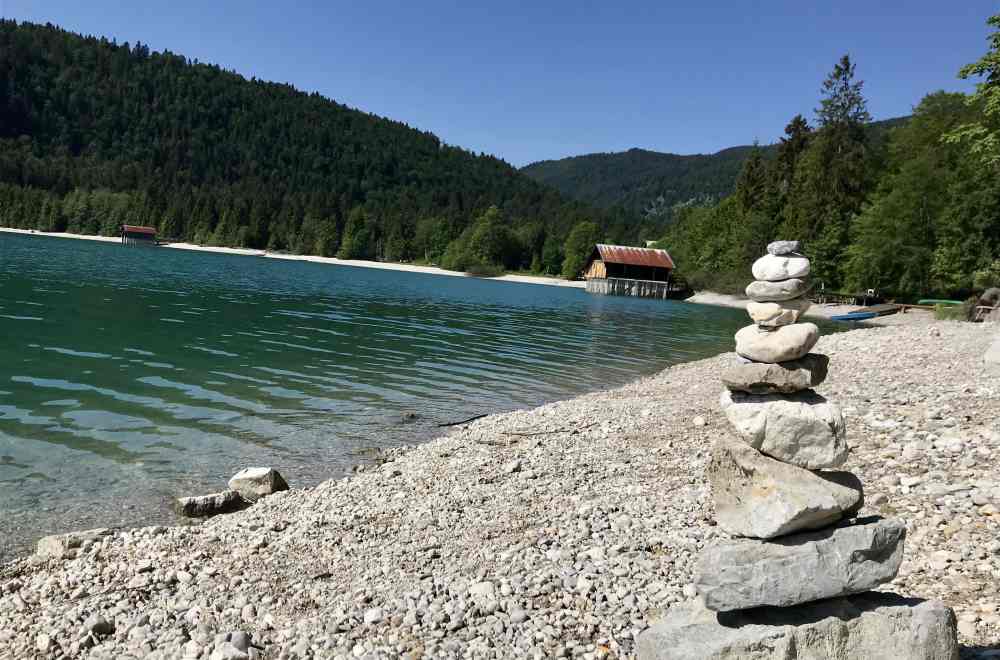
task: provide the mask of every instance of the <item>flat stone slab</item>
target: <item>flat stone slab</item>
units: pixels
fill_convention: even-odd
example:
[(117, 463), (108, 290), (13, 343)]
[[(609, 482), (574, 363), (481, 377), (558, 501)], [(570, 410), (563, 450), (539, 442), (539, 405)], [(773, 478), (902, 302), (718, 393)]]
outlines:
[(768, 244), (766, 250), (769, 254), (779, 256), (794, 253), (800, 253), (802, 249), (801, 241), (788, 240), (786, 241), (775, 241)]
[(745, 290), (746, 296), (752, 300), (758, 302), (784, 301), (804, 296), (809, 290), (809, 284), (804, 280), (796, 278), (788, 279), (778, 282), (773, 282), (757, 280), (749, 284)]
[(64, 534), (47, 536), (39, 539), (36, 545), (36, 556), (58, 559), (71, 558), (75, 556), (78, 550), (87, 544), (95, 542), (113, 533), (106, 527), (82, 531), (72, 532)]
[(863, 505), (863, 490), (858, 478), (847, 472), (824, 471), (814, 472), (767, 457), (741, 440), (724, 435), (715, 443), (706, 472), (711, 488), (718, 524), (725, 531), (736, 536), (769, 539), (799, 531), (816, 529), (830, 525), (857, 511)]
[(251, 504), (233, 489), (201, 496), (183, 497), (177, 498), (176, 505), (179, 513), (186, 517), (205, 517), (235, 512), (246, 508)]
[(755, 261), (752, 267), (753, 276), (757, 280), (773, 282), (796, 278), (802, 279), (808, 276), (810, 271), (810, 260), (800, 255), (794, 254), (776, 255), (766, 254)]
[(771, 541), (742, 540), (708, 547), (700, 554), (694, 584), (708, 609), (723, 612), (766, 606), (786, 607), (823, 599), (860, 593), (890, 581), (897, 575), (902, 560), (906, 527), (900, 520), (873, 519), (866, 522), (787, 536)]
[(789, 608), (760, 608), (741, 612), (714, 613), (697, 602), (671, 607), (664, 618), (638, 636), (637, 660), (959, 660), (955, 612), (939, 601), (905, 598), (895, 594), (869, 592), (864, 594), (816, 602)]
[(721, 380), (728, 389), (753, 394), (788, 394), (819, 386), (827, 377), (829, 360), (827, 356), (815, 353), (810, 353), (797, 360), (775, 363), (743, 362), (730, 366), (721, 373)]
[(780, 461), (812, 470), (840, 467), (846, 461), (849, 451), (846, 439), (846, 430), (842, 413), (838, 406), (811, 390), (788, 394), (750, 394), (726, 389), (720, 394), (720, 406), (741, 439), (754, 448)]
[(758, 326), (767, 327), (776, 327), (796, 323), (811, 306), (811, 302), (806, 298), (797, 298), (789, 300), (774, 302), (761, 302), (749, 301), (746, 308), (749, 316)]
[(228, 483), (229, 489), (235, 491), (248, 501), (253, 502), (276, 492), (289, 490), (288, 484), (279, 472), (273, 468), (267, 467), (252, 467), (241, 470), (230, 479)]
[(796, 323), (798, 324), (780, 326), (772, 330), (762, 329), (755, 325), (746, 326), (735, 333), (736, 349), (737, 354), (756, 362), (775, 363), (796, 360), (806, 355), (815, 345), (820, 337), (817, 325), (810, 323)]

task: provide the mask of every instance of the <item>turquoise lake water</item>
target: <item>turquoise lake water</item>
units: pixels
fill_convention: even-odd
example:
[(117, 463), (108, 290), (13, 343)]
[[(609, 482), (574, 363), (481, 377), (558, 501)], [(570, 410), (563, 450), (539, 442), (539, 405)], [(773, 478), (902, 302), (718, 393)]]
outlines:
[(520, 408), (620, 384), (671, 365), (732, 350), (732, 334), (749, 321), (743, 311), (673, 302), (593, 296), (576, 289), (165, 249), (125, 248), (115, 244), (0, 233), (0, 558), (22, 550), (40, 535), (80, 528), (175, 523), (171, 497), (220, 491), (231, 474), (248, 465), (275, 465), (294, 487), (344, 475), (367, 449), (425, 440), (438, 432), (437, 425), (483, 413)]

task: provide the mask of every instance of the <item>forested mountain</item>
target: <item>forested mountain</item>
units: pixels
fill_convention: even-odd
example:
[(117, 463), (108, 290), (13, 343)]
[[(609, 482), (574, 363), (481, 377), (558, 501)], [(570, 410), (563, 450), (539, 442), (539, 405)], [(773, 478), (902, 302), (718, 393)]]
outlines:
[(76, 35), (54, 27), (4, 20), (0, 22), (0, 225), (95, 234), (113, 234), (122, 222), (156, 226), (161, 236), (207, 244), (253, 247), (356, 258), (439, 260), (453, 243), (452, 262), (463, 268), (482, 263), (560, 272), (563, 242), (574, 224), (595, 221), (607, 237), (624, 242), (636, 241), (634, 222), (621, 210), (599, 210), (565, 198), (498, 159), (446, 145), (433, 134), (344, 106), (316, 94), (302, 93), (289, 86), (251, 79), (168, 52), (154, 53), (145, 46)]
[[(619, 206), (643, 218), (645, 227), (655, 226), (661, 229), (671, 220), (676, 206), (712, 204), (731, 194), (743, 164), (753, 150), (753, 146), (747, 145), (728, 148), (713, 154), (682, 155), (637, 149), (614, 153), (597, 153), (555, 160), (540, 161), (523, 167), (521, 171), (540, 182), (554, 187), (569, 197), (604, 208)], [(888, 130), (906, 122), (908, 118), (902, 117), (870, 123), (867, 128), (874, 142), (884, 141)], [(765, 159), (774, 158), (778, 148), (777, 144), (759, 147)]]

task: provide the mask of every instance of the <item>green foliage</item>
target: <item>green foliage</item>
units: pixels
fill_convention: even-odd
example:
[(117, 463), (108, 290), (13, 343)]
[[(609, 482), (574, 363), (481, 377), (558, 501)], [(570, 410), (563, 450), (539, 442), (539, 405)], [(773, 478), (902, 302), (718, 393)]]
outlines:
[[(0, 215), (7, 226), (115, 235), (121, 222), (156, 226), (160, 235), (171, 239), (351, 258), (433, 261), (442, 258), (447, 246), (491, 206), (502, 210), (508, 230), (517, 233), (527, 227), (517, 264), (545, 263), (544, 248), (548, 235), (562, 243), (572, 226), (586, 216), (611, 233), (635, 241), (636, 219), (620, 210), (604, 211), (568, 200), (496, 158), (478, 155), (442, 143), (436, 136), (283, 85), (259, 81), (166, 52), (156, 53), (143, 46), (75, 35), (56, 28), (0, 19)], [(505, 252), (501, 261), (515, 261)]]
[(973, 287), (977, 290), (983, 290), (995, 287), (1000, 287), (1000, 259), (997, 259), (987, 266), (974, 272), (973, 275)]
[(586, 221), (577, 224), (570, 232), (564, 244), (564, 258), (561, 270), (562, 277), (569, 280), (576, 279), (580, 276), (585, 265), (596, 244), (602, 242), (601, 230), (595, 222)]
[(998, 29), (989, 36), (990, 49), (981, 59), (962, 68), (959, 73), (959, 78), (966, 79), (974, 76), (985, 80), (977, 84), (977, 91), (968, 100), (970, 104), (982, 106), (982, 111), (977, 120), (968, 122), (956, 127), (944, 137), (950, 143), (967, 142), (971, 153), (986, 167), (995, 168), (1000, 165), (1000, 13), (989, 17), (987, 24)]
[(947, 320), (964, 321), (969, 319), (970, 315), (970, 310), (974, 303), (969, 301), (965, 301), (960, 305), (948, 305), (938, 304), (934, 306), (934, 315), (936, 320)]
[(496, 206), (488, 209), (456, 239), (449, 244), (441, 258), (441, 266), (450, 270), (463, 271), (472, 274), (497, 274), (506, 269), (515, 270), (527, 265), (524, 261), (526, 253), (525, 247), (519, 238), (511, 229), (507, 220)]

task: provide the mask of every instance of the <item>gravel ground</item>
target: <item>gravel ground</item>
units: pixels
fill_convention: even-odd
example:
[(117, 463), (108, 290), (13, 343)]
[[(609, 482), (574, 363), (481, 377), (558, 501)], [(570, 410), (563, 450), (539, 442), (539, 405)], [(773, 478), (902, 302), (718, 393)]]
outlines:
[[(635, 636), (672, 604), (692, 597), (692, 568), (698, 551), (718, 538), (703, 472), (711, 442), (729, 429), (718, 407), (719, 371), (733, 353), (675, 367), (622, 388), (476, 421), (426, 445), (393, 452), (349, 478), (275, 495), (244, 511), (194, 526), (115, 531), (84, 543), (63, 559), (24, 558), (0, 567), (0, 657), (179, 658), (443, 657), (466, 658), (633, 657)], [(892, 324), (823, 337), (816, 350), (831, 355), (830, 377), (818, 390), (843, 406), (853, 455), (847, 466), (866, 484), (867, 505), (862, 512), (901, 516), (910, 528), (903, 568), (888, 589), (909, 595), (939, 598), (957, 610), (964, 658), (1000, 656), (1000, 575), (1000, 477), (995, 456), (1000, 447), (1000, 376), (986, 374), (981, 358), (998, 327), (901, 318)]]

